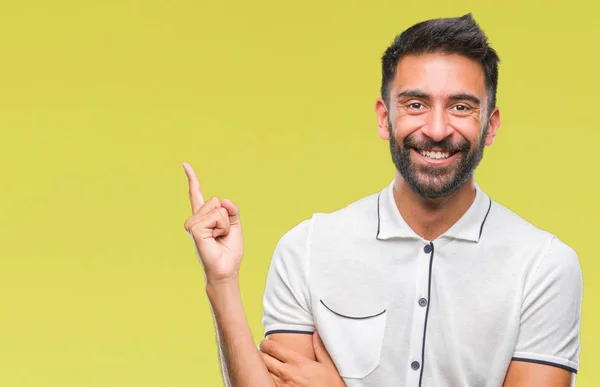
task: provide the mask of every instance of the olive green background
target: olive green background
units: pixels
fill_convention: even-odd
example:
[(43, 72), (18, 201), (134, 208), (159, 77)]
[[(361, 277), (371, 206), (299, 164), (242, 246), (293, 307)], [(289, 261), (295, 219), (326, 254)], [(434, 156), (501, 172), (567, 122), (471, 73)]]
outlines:
[(282, 234), (315, 211), (332, 211), (380, 189), (395, 175), (386, 143), (377, 137), (374, 103), (380, 86), (380, 56), (396, 34), (416, 22), (433, 17), (458, 16), (471, 11), (501, 56), (499, 99), (502, 122), (496, 144), (488, 148), (475, 178), (491, 197), (542, 228), (557, 234), (579, 253), (584, 275), (583, 344), (578, 386), (591, 387), (600, 384), (594, 364), (598, 363), (600, 278), (596, 247), (600, 209), (598, 201), (599, 86), (597, 45), (600, 29), (592, 2), (512, 1), (497, 2), (301, 1), (66, 1), (29, 0), (14, 2), (2, 1), (0, 14), (0, 386), (89, 387), (219, 386), (220, 381), (212, 318), (204, 291), (203, 274), (183, 224), (190, 211), (182, 162), (190, 162), (198, 172), (207, 197), (215, 195), (235, 201), (241, 208), (246, 251), (241, 272), (243, 299), (255, 340), (262, 338), (261, 301), (266, 273), (274, 246)]

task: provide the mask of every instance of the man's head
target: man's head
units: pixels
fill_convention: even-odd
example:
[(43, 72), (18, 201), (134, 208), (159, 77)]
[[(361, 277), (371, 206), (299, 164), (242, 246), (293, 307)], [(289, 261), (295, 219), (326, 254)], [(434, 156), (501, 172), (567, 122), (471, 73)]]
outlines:
[(458, 18), (433, 19), (416, 24), (397, 36), (382, 58), (382, 74), (381, 97), (377, 102), (376, 110), (378, 115), (380, 136), (389, 141), (393, 161), (402, 177), (417, 194), (430, 198), (450, 195), (472, 176), (483, 155), (484, 146), (492, 144), (499, 124), (499, 110), (495, 107), (499, 57), (488, 44), (486, 36), (469, 14)]

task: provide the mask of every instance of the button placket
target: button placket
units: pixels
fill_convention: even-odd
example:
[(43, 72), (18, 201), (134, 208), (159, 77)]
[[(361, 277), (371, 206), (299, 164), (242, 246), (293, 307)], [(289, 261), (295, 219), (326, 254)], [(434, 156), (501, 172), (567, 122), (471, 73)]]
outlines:
[(427, 294), (426, 298), (424, 297), (420, 298), (418, 302), (425, 312), (425, 316), (423, 330), (421, 354), (420, 361), (422, 362), (414, 361), (411, 364), (411, 368), (416, 371), (420, 369), (419, 376), (419, 381), (418, 385), (421, 386), (424, 368), (425, 359), (426, 355), (425, 351), (429, 310), (430, 307), (429, 302), (431, 288), (432, 274), (432, 268), (434, 255), (433, 250), (433, 244), (431, 241), (429, 244), (424, 246), (423, 249), (424, 253), (429, 255), (428, 266)]
[[(418, 301), (419, 306), (424, 307), (426, 307), (428, 303), (427, 299), (422, 297)], [(431, 244), (426, 244), (423, 249), (424, 253), (429, 254), (431, 253), (432, 249), (432, 248)]]
[(432, 243), (416, 245), (415, 253), (417, 272), (415, 273), (416, 281), (414, 305), (413, 324), (411, 331), (411, 347), (408, 361), (405, 367), (407, 367), (406, 381), (405, 385), (417, 387), (420, 386), (422, 377), (421, 375), (424, 370), (424, 359), (426, 359), (426, 353), (424, 350), (426, 331), (428, 310), (430, 305), (429, 295), (430, 289), (430, 277), (431, 263), (434, 249)]

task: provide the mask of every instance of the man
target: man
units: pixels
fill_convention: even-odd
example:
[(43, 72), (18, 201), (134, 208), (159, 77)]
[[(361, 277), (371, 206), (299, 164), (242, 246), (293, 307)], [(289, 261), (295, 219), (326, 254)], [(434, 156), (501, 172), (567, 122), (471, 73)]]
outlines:
[(537, 228), (488, 197), (474, 181), (474, 171), (482, 158), (484, 147), (493, 144), (501, 119), (496, 103), (499, 58), (470, 14), (457, 18), (436, 19), (418, 23), (399, 35), (383, 56), (381, 96), (376, 103), (379, 137), (388, 141), (397, 173), (390, 185), (333, 213), (317, 213), (282, 236), (275, 250), (264, 296), (264, 324), (267, 338), (257, 352), (241, 304), (237, 275), (243, 251), (238, 207), (229, 201), (213, 198), (204, 203), (197, 178), (189, 165), (184, 164), (189, 180), (193, 215), (184, 226), (192, 235), (206, 272), (208, 296), (214, 312), (225, 378), (231, 386), (243, 386), (571, 386), (579, 365), (582, 277), (577, 254), (555, 236)]

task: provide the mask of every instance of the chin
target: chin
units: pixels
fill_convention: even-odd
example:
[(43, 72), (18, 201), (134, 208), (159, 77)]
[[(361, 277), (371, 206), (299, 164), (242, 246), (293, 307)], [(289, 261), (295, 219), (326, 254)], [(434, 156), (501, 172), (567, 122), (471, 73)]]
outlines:
[(460, 185), (456, 185), (452, 184), (454, 175), (452, 174), (443, 176), (442, 178), (429, 176), (425, 177), (419, 177), (419, 181), (413, 189), (421, 196), (425, 198), (437, 198), (450, 196), (460, 188)]

